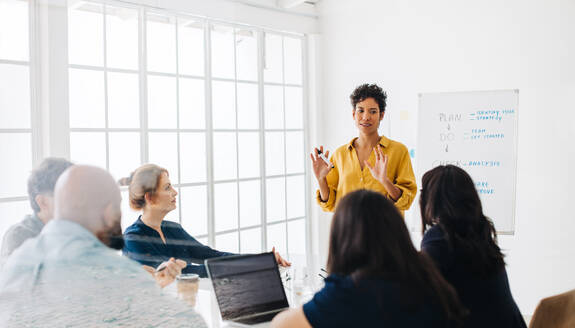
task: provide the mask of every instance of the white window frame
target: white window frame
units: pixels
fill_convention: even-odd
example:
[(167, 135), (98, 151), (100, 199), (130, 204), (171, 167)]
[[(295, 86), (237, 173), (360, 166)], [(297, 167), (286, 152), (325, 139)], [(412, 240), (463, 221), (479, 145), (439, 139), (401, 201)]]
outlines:
[[(0, 59), (0, 64), (16, 65), (28, 67), (29, 73), (29, 87), (30, 95), (29, 99), (30, 105), (30, 128), (0, 128), (0, 136), (12, 133), (26, 133), (30, 135), (30, 141), (29, 150), (31, 153), (31, 166), (34, 167), (40, 163), (43, 157), (42, 136), (42, 129), (40, 108), (39, 95), (39, 63), (37, 35), (37, 28), (38, 22), (37, 18), (38, 14), (36, 8), (36, 0), (26, 0), (28, 7), (28, 60)], [(27, 201), (29, 197), (26, 195), (18, 196), (0, 197), (0, 203), (7, 203)], [(20, 218), (9, 218), (17, 221)], [(31, 208), (29, 212), (33, 212)], [(4, 236), (0, 236), (0, 239)]]
[[(308, 268), (312, 262), (310, 192), (310, 174), (305, 155), (303, 153), (304, 169), (303, 173), (287, 174), (284, 156), (284, 174), (273, 176), (265, 176), (265, 132), (274, 131), (282, 131), (285, 139), (287, 131), (302, 131), (304, 136), (304, 151), (309, 149), (308, 103), (307, 50), (307, 35), (299, 33), (293, 33), (192, 15), (186, 13), (160, 9), (114, 1), (90, 1), (105, 6), (123, 7), (138, 10), (139, 36), (139, 65), (137, 71), (111, 68), (107, 67), (106, 55), (104, 57), (104, 65), (101, 69), (83, 65), (68, 64), (67, 42), (68, 8), (66, 0), (60, 0), (60, 6), (44, 6), (39, 25), (49, 27), (40, 42), (46, 42), (50, 56), (48, 60), (42, 52), (34, 51), (35, 58), (41, 58), (41, 64), (44, 66), (41, 93), (48, 101), (42, 103), (43, 125), (48, 128), (43, 131), (45, 151), (37, 151), (37, 161), (44, 156), (58, 156), (70, 158), (70, 132), (106, 132), (106, 164), (109, 168), (109, 132), (140, 132), (140, 163), (148, 163), (148, 137), (150, 132), (175, 132), (178, 136), (178, 169), (180, 165), (179, 145), (181, 132), (204, 132), (206, 137), (207, 171), (206, 182), (192, 183), (174, 183), (175, 188), (203, 185), (207, 186), (208, 212), (208, 240), (210, 245), (214, 245), (216, 236), (231, 232), (238, 232), (238, 249), (240, 249), (242, 231), (255, 228), (261, 228), (261, 250), (267, 250), (267, 229), (270, 225), (285, 223), (286, 245), (286, 253), (289, 249), (288, 222), (305, 219), (306, 256)], [(204, 21), (204, 53), (205, 77), (179, 75), (177, 43), (176, 41), (176, 65), (177, 69), (175, 74), (153, 73), (151, 74), (179, 77), (202, 78), (205, 82), (205, 129), (179, 129), (179, 104), (178, 100), (178, 121), (176, 129), (148, 129), (148, 121), (147, 77), (148, 73), (146, 59), (146, 17), (148, 13), (190, 18)], [(255, 83), (258, 87), (260, 128), (251, 130), (237, 129), (237, 115), (236, 128), (228, 131), (236, 133), (236, 146), (239, 131), (257, 131), (260, 135), (260, 175), (256, 178), (242, 179), (238, 178), (227, 181), (214, 181), (213, 165), (212, 90), (213, 80), (234, 82), (236, 89), (238, 82)], [(140, 100), (140, 127), (129, 129), (108, 128), (108, 108), (106, 96), (105, 128), (69, 128), (68, 79), (69, 68), (89, 69), (103, 71), (105, 75), (105, 95), (107, 95), (107, 72), (124, 72), (137, 73), (139, 78)], [(213, 78), (211, 74), (211, 51), (210, 28), (212, 24), (251, 29), (257, 32), (258, 78), (257, 82), (231, 79)], [(214, 190), (215, 184), (234, 181), (239, 190), (239, 181), (260, 180), (261, 192), (260, 225), (241, 227), (239, 223), (239, 210), (237, 228), (216, 233), (214, 218)], [(302, 43), (302, 85), (285, 84), (285, 74), (282, 83), (272, 83), (264, 82), (263, 72), (264, 54), (264, 33), (271, 33), (285, 37), (299, 38)], [(264, 128), (264, 85), (282, 85), (285, 94), (285, 87), (293, 86), (302, 87), (303, 129), (285, 129), (285, 95), (284, 96), (284, 128), (275, 130)], [(305, 217), (287, 219), (287, 189), (285, 194), (286, 208), (285, 219), (268, 223), (266, 219), (266, 180), (272, 177), (281, 177), (285, 179), (291, 176), (303, 176), (305, 183)], [(106, 52), (106, 9), (104, 9), (104, 55)], [(285, 70), (284, 52), (282, 48), (282, 70)], [(181, 222), (181, 206), (178, 206), (178, 216)], [(57, 75), (64, 78), (52, 83)], [(37, 147), (41, 138), (35, 138)], [(34, 94), (34, 99), (38, 99), (40, 95)], [(31, 19), (31, 24), (36, 23), (36, 19)], [(199, 235), (194, 237), (201, 238), (207, 235)], [(39, 81), (39, 76), (31, 81)], [(40, 26), (35, 26), (34, 30), (38, 30)], [(234, 51), (234, 63), (237, 51)], [(178, 27), (176, 23), (176, 39)], [(238, 210), (240, 205), (238, 198)]]

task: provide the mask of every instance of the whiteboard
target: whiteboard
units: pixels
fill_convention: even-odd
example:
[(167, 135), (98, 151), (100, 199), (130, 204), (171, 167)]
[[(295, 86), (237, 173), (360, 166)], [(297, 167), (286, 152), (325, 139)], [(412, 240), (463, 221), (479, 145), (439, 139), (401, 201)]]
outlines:
[(424, 173), (436, 166), (450, 164), (459, 166), (468, 172), (473, 179), (481, 199), (485, 215), (492, 219), (499, 234), (514, 234), (517, 140), (518, 90), (503, 90), (501, 91), (485, 91), (442, 93), (428, 93), (419, 95), (417, 159), (417, 170), (420, 182)]

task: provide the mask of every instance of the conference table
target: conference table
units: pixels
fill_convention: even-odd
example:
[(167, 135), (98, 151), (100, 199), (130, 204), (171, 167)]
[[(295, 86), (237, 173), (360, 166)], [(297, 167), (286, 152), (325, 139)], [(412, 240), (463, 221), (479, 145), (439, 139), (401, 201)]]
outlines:
[[(194, 309), (203, 317), (208, 327), (219, 328), (226, 328), (237, 327), (240, 326), (225, 322), (222, 320), (216, 298), (213, 290), (211, 280), (207, 278), (200, 279), (198, 292)], [(282, 280), (288, 301), (291, 307), (297, 307), (303, 304), (312, 298), (315, 292), (323, 287), (323, 279), (317, 276), (309, 277), (296, 283), (292, 281), (286, 281), (284, 272), (281, 272)], [(164, 287), (164, 293), (177, 298), (177, 289), (176, 282)], [(252, 326), (259, 328), (270, 327), (270, 323), (268, 322)]]

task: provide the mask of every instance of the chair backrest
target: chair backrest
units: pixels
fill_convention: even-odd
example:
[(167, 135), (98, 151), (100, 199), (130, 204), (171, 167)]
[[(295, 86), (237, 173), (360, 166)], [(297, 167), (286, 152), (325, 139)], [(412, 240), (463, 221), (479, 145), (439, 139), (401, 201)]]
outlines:
[(529, 328), (560, 328), (575, 327), (575, 289), (565, 293), (550, 297), (541, 300), (535, 311), (530, 323)]

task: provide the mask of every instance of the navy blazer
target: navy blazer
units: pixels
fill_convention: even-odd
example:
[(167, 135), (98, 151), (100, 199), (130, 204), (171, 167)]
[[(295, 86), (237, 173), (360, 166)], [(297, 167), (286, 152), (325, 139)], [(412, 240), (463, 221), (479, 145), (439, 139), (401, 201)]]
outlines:
[(444, 232), (439, 225), (434, 225), (424, 235), (420, 248), (430, 256), (442, 273), (444, 278), (455, 288), (462, 303), (470, 312), (469, 316), (465, 319), (464, 327), (494, 327), (523, 328), (527, 326), (512, 296), (505, 267), (487, 277), (481, 277), (475, 273), (470, 271), (460, 264), (462, 259), (458, 259), (448, 245)]
[(125, 245), (122, 251), (124, 255), (138, 262), (143, 265), (147, 265), (155, 268), (172, 257), (186, 261), (189, 264), (181, 271), (184, 273), (195, 273), (200, 275), (200, 277), (207, 277), (207, 273), (203, 263), (205, 259), (231, 255), (236, 255), (232, 253), (221, 252), (202, 244), (184, 230), (181, 225), (175, 222), (164, 220), (161, 225), (161, 229), (165, 237), (166, 243), (163, 242), (158, 232), (143, 223), (140, 216), (134, 223), (125, 230), (124, 235)]
[(454, 323), (448, 322), (438, 304), (434, 300), (423, 299), (418, 302), (405, 297), (408, 284), (397, 278), (364, 279), (356, 283), (348, 276), (332, 274), (325, 279), (325, 286), (314, 295), (313, 299), (303, 305), (303, 311), (309, 323), (315, 328), (354, 327), (397, 327), (408, 328), (413, 327), (442, 328), (452, 327)]

